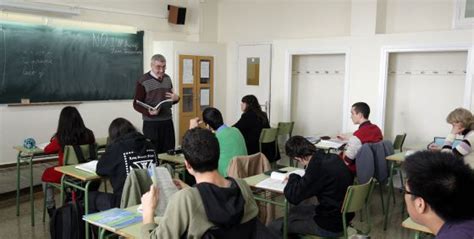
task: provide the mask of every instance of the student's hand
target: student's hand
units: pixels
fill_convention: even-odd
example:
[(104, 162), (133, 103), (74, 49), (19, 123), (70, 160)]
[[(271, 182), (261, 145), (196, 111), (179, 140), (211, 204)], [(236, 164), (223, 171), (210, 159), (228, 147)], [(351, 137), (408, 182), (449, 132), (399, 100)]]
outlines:
[(148, 109), (148, 113), (151, 115), (157, 115), (159, 111), (158, 109), (154, 110), (152, 109)]
[(433, 143), (429, 145), (428, 148), (429, 150), (434, 151), (440, 151), (441, 149), (441, 147)]
[(190, 124), (189, 129), (192, 129), (200, 126), (198, 125), (201, 123), (201, 119), (200, 121), (199, 117), (195, 117), (197, 118), (194, 118), (190, 120)]
[(181, 189), (189, 187), (189, 185), (188, 185), (181, 180), (179, 179), (173, 179), (173, 182), (180, 191)]
[(145, 224), (154, 222), (154, 213), (158, 203), (159, 197), (159, 191), (157, 187), (151, 184), (150, 189), (150, 190), (141, 197), (141, 201), (143, 210), (143, 223)]
[(172, 91), (170, 92), (166, 92), (165, 96), (168, 98), (174, 100), (172, 101), (177, 101), (179, 100), (179, 96)]
[(452, 127), (451, 133), (456, 135), (461, 134), (464, 129), (464, 128), (461, 123), (454, 123), (453, 122)]
[(282, 182), (283, 183), (287, 183), (289, 178), (289, 175), (286, 175)]

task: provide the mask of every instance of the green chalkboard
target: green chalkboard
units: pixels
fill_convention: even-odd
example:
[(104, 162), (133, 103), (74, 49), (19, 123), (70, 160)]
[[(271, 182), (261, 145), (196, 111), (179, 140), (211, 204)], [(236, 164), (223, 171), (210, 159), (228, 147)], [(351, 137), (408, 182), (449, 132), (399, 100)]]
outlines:
[(15, 24), (11, 23), (0, 23), (0, 103), (19, 103), (21, 98), (29, 98), (31, 102), (83, 101), (92, 100), (131, 99), (134, 93), (135, 83), (143, 72), (143, 32), (132, 34), (64, 29), (45, 26)]

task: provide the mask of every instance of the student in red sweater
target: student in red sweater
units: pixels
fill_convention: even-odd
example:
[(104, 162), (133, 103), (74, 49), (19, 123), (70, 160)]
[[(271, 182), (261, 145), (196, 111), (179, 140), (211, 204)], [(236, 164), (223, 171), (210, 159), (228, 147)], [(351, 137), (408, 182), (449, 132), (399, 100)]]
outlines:
[(359, 129), (355, 131), (351, 137), (346, 137), (342, 135), (336, 136), (340, 139), (348, 141), (345, 151), (341, 153), (341, 157), (349, 168), (352, 173), (356, 173), (355, 158), (357, 153), (363, 144), (368, 143), (375, 143), (379, 142), (383, 140), (383, 136), (380, 128), (376, 125), (371, 123), (369, 119), (370, 107), (364, 102), (357, 102), (352, 105), (351, 110), (351, 119), (354, 124), (359, 125)]
[[(54, 167), (64, 165), (63, 157), (63, 153), (65, 145), (72, 145), (91, 144), (95, 143), (95, 138), (92, 131), (85, 127), (83, 120), (77, 109), (74, 107), (68, 106), (63, 108), (60, 114), (57, 130), (53, 137), (51, 139), (50, 143), (45, 147), (44, 152), (48, 154), (58, 153), (58, 165), (48, 168), (43, 172), (42, 181), (45, 182), (60, 183), (62, 174), (54, 170)], [(43, 183), (46, 201), (46, 206), (48, 210), (48, 214), (51, 214), (53, 209), (55, 208), (54, 193), (52, 187), (46, 187)]]

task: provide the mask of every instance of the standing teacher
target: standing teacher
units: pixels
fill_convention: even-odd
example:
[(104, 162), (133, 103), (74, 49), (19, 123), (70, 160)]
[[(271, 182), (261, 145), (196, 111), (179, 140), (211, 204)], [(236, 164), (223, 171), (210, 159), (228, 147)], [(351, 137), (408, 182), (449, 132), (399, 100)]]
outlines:
[(166, 99), (172, 99), (174, 105), (180, 100), (178, 95), (173, 92), (173, 86), (170, 77), (165, 73), (166, 65), (166, 60), (164, 56), (160, 54), (152, 55), (151, 62), (151, 70), (143, 75), (137, 82), (135, 95), (133, 105), (135, 110), (142, 114), (143, 122), (143, 133), (147, 138), (151, 139), (156, 149), (156, 153), (162, 153), (175, 148), (175, 136), (171, 110), (172, 104), (167, 102), (155, 110), (146, 108), (137, 103), (137, 100), (149, 105), (154, 106)]

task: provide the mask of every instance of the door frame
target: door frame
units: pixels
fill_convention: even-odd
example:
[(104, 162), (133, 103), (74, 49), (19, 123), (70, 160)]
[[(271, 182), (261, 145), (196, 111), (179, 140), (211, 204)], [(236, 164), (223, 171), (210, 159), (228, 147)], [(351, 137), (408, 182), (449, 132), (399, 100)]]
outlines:
[(388, 80), (389, 53), (407, 53), (426, 52), (467, 51), (466, 68), (465, 87), (464, 94), (463, 107), (471, 110), (472, 101), (474, 70), (474, 58), (473, 53), (474, 49), (473, 45), (463, 44), (457, 45), (411, 45), (389, 46), (384, 46), (381, 48), (379, 77), (378, 114), (376, 120), (377, 124), (384, 133), (386, 109), (386, 100)]
[(324, 55), (343, 54), (345, 58), (344, 71), (344, 86), (342, 112), (342, 117), (343, 117), (341, 126), (342, 132), (348, 132), (348, 127), (349, 111), (350, 113), (348, 98), (350, 75), (350, 61), (351, 55), (350, 48), (343, 48), (302, 48), (288, 49), (285, 53), (285, 65), (284, 74), (286, 79), (284, 82), (284, 89), (287, 89), (284, 91), (283, 110), (283, 114), (285, 118), (283, 120), (287, 121), (291, 121), (292, 95), (292, 57), (296, 55)]

